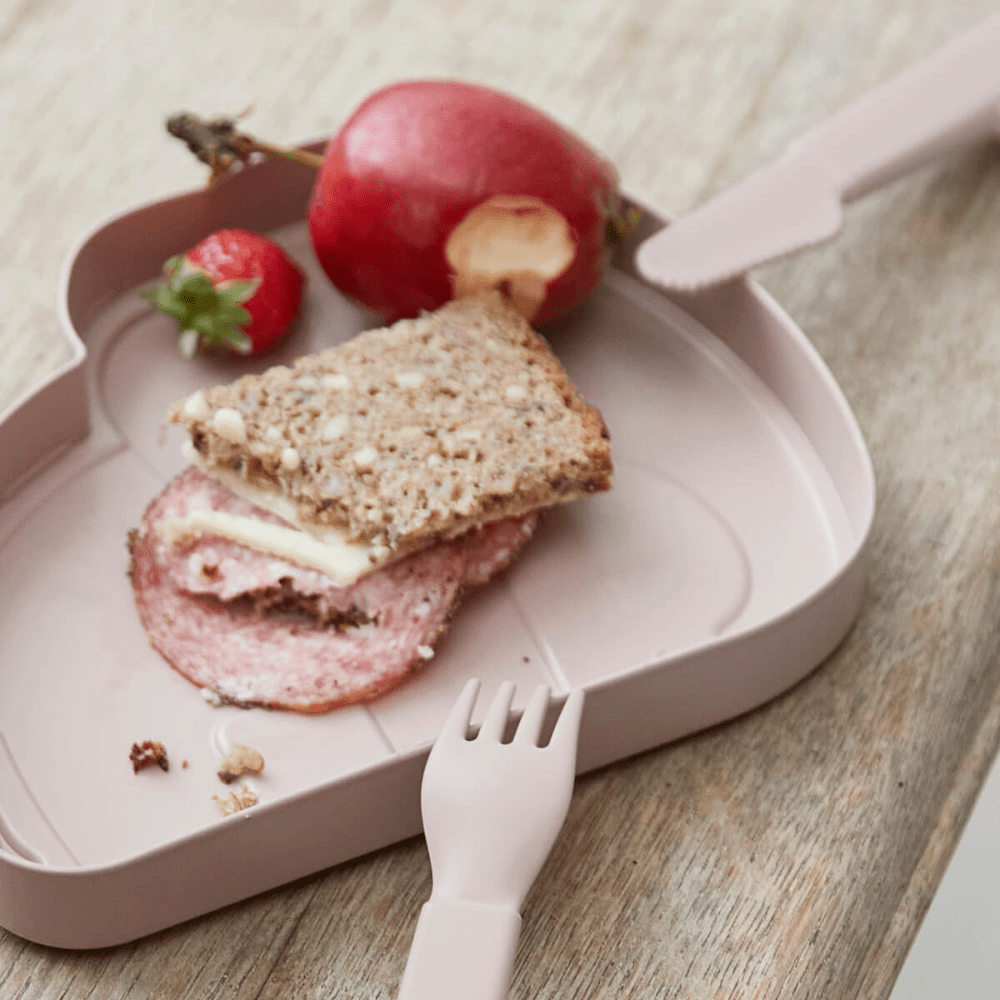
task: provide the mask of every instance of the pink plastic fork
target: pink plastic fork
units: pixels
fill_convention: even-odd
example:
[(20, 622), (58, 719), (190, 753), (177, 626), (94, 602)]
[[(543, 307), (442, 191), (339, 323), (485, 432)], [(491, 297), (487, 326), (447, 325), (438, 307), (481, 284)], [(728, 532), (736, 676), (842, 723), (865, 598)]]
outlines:
[(541, 685), (527, 704), (511, 743), (502, 743), (516, 687), (509, 682), (501, 685), (474, 740), (467, 738), (471, 715), (480, 685), (475, 679), (466, 684), (428, 758), (422, 785), (422, 812), (433, 877), (432, 896), (422, 908), (400, 990), (399, 1000), (502, 1000), (507, 994), (521, 922), (520, 909), (564, 822), (572, 795), (583, 692), (575, 689), (567, 698), (547, 746), (538, 746), (549, 702), (549, 689)]

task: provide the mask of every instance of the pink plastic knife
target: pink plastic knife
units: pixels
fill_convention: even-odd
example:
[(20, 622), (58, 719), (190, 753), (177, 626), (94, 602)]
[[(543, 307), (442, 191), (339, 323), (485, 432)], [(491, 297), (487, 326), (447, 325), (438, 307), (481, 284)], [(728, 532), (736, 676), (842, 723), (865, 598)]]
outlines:
[(995, 135), (1000, 128), (1000, 15), (995, 15), (796, 140), (779, 159), (648, 239), (638, 250), (636, 261), (640, 273), (651, 282), (670, 288), (691, 290), (731, 278), (763, 263), (833, 237), (842, 225), (842, 204), (879, 187), (951, 149)]

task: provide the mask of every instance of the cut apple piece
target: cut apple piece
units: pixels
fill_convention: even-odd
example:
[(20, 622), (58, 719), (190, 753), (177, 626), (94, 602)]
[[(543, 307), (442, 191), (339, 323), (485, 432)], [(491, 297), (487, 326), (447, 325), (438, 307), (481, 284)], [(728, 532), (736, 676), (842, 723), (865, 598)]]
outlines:
[(445, 256), (453, 273), (452, 280), (455, 298), (485, 290), (500, 289), (508, 295), (516, 309), (529, 320), (534, 318), (546, 296), (549, 283), (564, 273), (575, 259), (577, 248), (569, 223), (561, 213), (538, 198), (528, 195), (494, 195), (470, 210), (449, 236), (445, 248)]

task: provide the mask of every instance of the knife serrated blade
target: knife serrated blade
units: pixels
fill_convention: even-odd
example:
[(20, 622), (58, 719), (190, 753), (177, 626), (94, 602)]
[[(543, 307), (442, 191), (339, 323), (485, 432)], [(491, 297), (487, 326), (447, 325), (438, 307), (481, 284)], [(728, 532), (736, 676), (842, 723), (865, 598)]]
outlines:
[(790, 153), (660, 231), (641, 245), (635, 258), (639, 272), (649, 281), (677, 290), (692, 290), (731, 278), (760, 264), (830, 238), (837, 233), (843, 220), (839, 194), (827, 185), (808, 157)]
[(995, 135), (1000, 131), (1000, 15), (994, 15), (930, 56), (914, 65), (801, 137), (781, 158), (650, 238), (637, 250), (637, 269), (648, 281), (670, 288), (690, 291), (731, 278), (765, 262), (828, 239), (838, 232), (842, 219), (841, 202), (850, 201), (949, 150)]

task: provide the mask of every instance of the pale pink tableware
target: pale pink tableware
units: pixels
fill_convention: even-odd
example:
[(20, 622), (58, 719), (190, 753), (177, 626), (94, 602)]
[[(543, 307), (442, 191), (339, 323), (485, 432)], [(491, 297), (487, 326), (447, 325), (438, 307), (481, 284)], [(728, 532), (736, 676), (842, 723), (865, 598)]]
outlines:
[(507, 733), (515, 686), (506, 681), (500, 685), (476, 734), (470, 738), (469, 725), (480, 682), (474, 679), (466, 683), (430, 752), (422, 780), (421, 811), (433, 876), (433, 893), (421, 911), (399, 993), (399, 1000), (503, 1000), (507, 993), (521, 923), (520, 910), (564, 822), (571, 800), (576, 764), (577, 742), (584, 697), (581, 688), (569, 693), (547, 740), (542, 738), (550, 702), (548, 686), (540, 685), (528, 702), (512, 736)]
[[(420, 832), (419, 784), (424, 761), (456, 696), (471, 675), (492, 686), (509, 679), (523, 692), (545, 683), (558, 699), (585, 690), (577, 769), (587, 771), (748, 711), (806, 676), (843, 638), (859, 608), (874, 500), (872, 469), (860, 432), (839, 388), (801, 331), (761, 288), (741, 280), (696, 296), (668, 296), (637, 276), (635, 248), (665, 224), (660, 214), (631, 198), (641, 216), (598, 290), (581, 306), (543, 331), (585, 396), (601, 408), (612, 434), (614, 490), (547, 513), (524, 555), (500, 578), (468, 599), (429, 665), (396, 691), (372, 703), (317, 716), (213, 706), (151, 649), (134, 613), (125, 540), (148, 502), (182, 466), (178, 434), (161, 426), (166, 404), (196, 389), (345, 340), (374, 320), (334, 290), (315, 262), (303, 217), (314, 175), (296, 164), (270, 160), (215, 186), (135, 208), (94, 228), (69, 255), (58, 295), (68, 360), (62, 368), (0, 418), (0, 924), (32, 940), (65, 947), (97, 947), (134, 938)], [(310, 278), (299, 326), (276, 357), (226, 360), (180, 358), (169, 318), (153, 314), (134, 289), (157, 278), (163, 261), (223, 225), (271, 232), (304, 267)], [(248, 780), (260, 803), (224, 818), (212, 797), (227, 790), (215, 776), (216, 762), (232, 741), (261, 751), (265, 772)], [(147, 738), (165, 743), (171, 769), (131, 773), (129, 747)]]
[(882, 186), (951, 149), (996, 136), (1000, 130), (1000, 15), (995, 15), (794, 141), (781, 158), (672, 224), (641, 247), (637, 257), (638, 268), (645, 278), (665, 287), (690, 290), (723, 281), (766, 262), (834, 236), (842, 224), (842, 205)]

